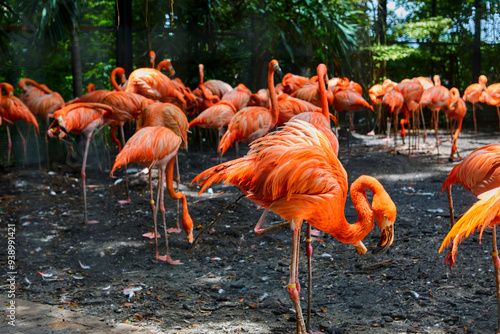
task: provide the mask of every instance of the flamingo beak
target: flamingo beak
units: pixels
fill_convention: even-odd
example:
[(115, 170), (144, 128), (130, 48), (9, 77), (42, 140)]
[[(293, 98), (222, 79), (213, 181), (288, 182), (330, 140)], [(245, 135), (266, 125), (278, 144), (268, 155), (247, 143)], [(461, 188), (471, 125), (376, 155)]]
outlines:
[(377, 247), (371, 252), (374, 254), (378, 253), (384, 250), (392, 244), (394, 239), (394, 225), (384, 214), (384, 219), (382, 224), (381, 225), (381, 232), (379, 241)]

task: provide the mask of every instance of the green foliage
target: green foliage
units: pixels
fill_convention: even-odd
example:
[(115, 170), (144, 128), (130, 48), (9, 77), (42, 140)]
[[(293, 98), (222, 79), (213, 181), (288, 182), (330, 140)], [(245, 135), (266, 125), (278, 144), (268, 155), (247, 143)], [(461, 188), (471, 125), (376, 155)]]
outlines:
[(416, 49), (408, 46), (399, 45), (395, 44), (391, 45), (384, 45), (376, 44), (372, 46), (365, 49), (372, 51), (373, 60), (378, 61), (392, 61), (399, 60), (405, 58), (418, 51)]
[(433, 41), (437, 41), (442, 34), (452, 27), (453, 20), (449, 18), (445, 18), (440, 16), (422, 19), (417, 22), (412, 22), (403, 24), (399, 24), (394, 28), (395, 32), (395, 37), (403, 36), (413, 40), (422, 40), (429, 39)]

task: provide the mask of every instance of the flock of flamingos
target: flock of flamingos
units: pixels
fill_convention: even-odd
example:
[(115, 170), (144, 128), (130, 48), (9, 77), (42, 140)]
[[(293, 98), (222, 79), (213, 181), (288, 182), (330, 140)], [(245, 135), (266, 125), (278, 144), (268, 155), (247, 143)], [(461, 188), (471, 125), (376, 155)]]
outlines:
[[(296, 311), (297, 333), (310, 333), (308, 316), (304, 321), (299, 298), (298, 261), (301, 224), (307, 221), (306, 244), (309, 276), (311, 274), (311, 226), (332, 235), (341, 242), (352, 244), (360, 255), (368, 251), (361, 240), (373, 229), (375, 221), (381, 232), (376, 252), (392, 245), (396, 206), (380, 182), (370, 176), (361, 176), (350, 185), (350, 195), (358, 215), (358, 221), (351, 224), (345, 220), (344, 208), (348, 191), (347, 173), (337, 157), (339, 145), (330, 123), (338, 120), (328, 109), (333, 104), (336, 117), (342, 110), (349, 113), (381, 104), (389, 111), (397, 134), (398, 124), (404, 142), (405, 125), (416, 129), (423, 120), (422, 107), (432, 109), (436, 138), (440, 109), (457, 124), (450, 159), (454, 158), (456, 142), (466, 110), (465, 100), (472, 103), (474, 112), (476, 103), (481, 102), (500, 107), (500, 84), (486, 85), (487, 79), (483, 74), (477, 83), (469, 86), (461, 99), (458, 89), (442, 87), (438, 75), (433, 78), (419, 77), (396, 83), (388, 79), (369, 89), (370, 103), (363, 99), (361, 85), (344, 78), (328, 79), (326, 65), (318, 64), (316, 77), (308, 78), (287, 73), (276, 86), (274, 74), (282, 74), (277, 60), (270, 61), (268, 68), (268, 87), (254, 94), (242, 84), (234, 88), (220, 80), (203, 80), (204, 65), (200, 65), (200, 84), (192, 91), (178, 79), (172, 79), (175, 72), (169, 60), (162, 61), (154, 69), (154, 53), (150, 53), (152, 67), (135, 69), (127, 79), (123, 69), (117, 68), (110, 74), (114, 91), (89, 89), (89, 93), (68, 102), (44, 85), (27, 78), (18, 81), (23, 92), (20, 98), (14, 97), (13, 85), (1, 82), (0, 123), (6, 123), (9, 142), (8, 159), (9, 164), (11, 144), (9, 125), (21, 120), (31, 124), (39, 131), (36, 115), (46, 124), (45, 137), (63, 138), (71, 132), (85, 135), (86, 143), (82, 166), (82, 182), (85, 224), (98, 223), (88, 219), (85, 180), (85, 168), (89, 146), (95, 130), (109, 128), (119, 151), (110, 173), (133, 162), (148, 166), (154, 231), (145, 235), (155, 239), (155, 259), (173, 264), (181, 264), (170, 257), (167, 237), (165, 256), (158, 252), (157, 212), (161, 211), (165, 233), (185, 231), (188, 242), (193, 242), (193, 222), (188, 212), (186, 196), (174, 188), (174, 166), (179, 148), (188, 149), (187, 129), (191, 127), (216, 128), (219, 132), (218, 149), (221, 157), (227, 149), (238, 142), (251, 142), (249, 152), (242, 157), (222, 163), (202, 172), (192, 181), (202, 185), (200, 194), (213, 183), (224, 181), (237, 186), (246, 197), (265, 209), (254, 230), (260, 235), (280, 227), (289, 226), (292, 230), (292, 250), (288, 292)], [(443, 186), (448, 192), (452, 227), (439, 250), (451, 246), (446, 259), (451, 268), (455, 261), (458, 243), (478, 228), (483, 232), (487, 226), (493, 229), (493, 261), (495, 269), (500, 311), (500, 261), (496, 244), (495, 226), (500, 222), (500, 167), (500, 143), (478, 148), (453, 168)], [(459, 183), (480, 199), (455, 224), (450, 185)], [(165, 183), (169, 197), (182, 201), (181, 226), (167, 230), (165, 222), (164, 193)], [(269, 210), (278, 214), (287, 222), (265, 229), (262, 225)], [(157, 200), (153, 198), (151, 170), (155, 167), (159, 170)], [(136, 132), (126, 141), (123, 129), (125, 122), (136, 122)], [(368, 189), (373, 194), (371, 204), (365, 194)], [(26, 145), (21, 131), (17, 128), (22, 139), (26, 156)], [(130, 202), (127, 186), (127, 198), (119, 202)], [(120, 129), (120, 141), (116, 136), (116, 129)], [(121, 85), (115, 81), (118, 75)]]

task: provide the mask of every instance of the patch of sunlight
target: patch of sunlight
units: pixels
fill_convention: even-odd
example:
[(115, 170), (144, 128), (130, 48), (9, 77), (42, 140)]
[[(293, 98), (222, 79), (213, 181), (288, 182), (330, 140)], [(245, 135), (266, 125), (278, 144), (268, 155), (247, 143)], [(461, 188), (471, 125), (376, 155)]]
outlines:
[(201, 332), (205, 331), (208, 333), (235, 333), (243, 331), (253, 333), (271, 333), (271, 328), (267, 324), (259, 323), (246, 320), (238, 319), (230, 321), (222, 321), (203, 323), (198, 323), (189, 325), (189, 327), (183, 328), (179, 330), (177, 325), (169, 329), (167, 329), (167, 333), (171, 333), (170, 330), (175, 330), (175, 333), (193, 333), (193, 327), (196, 327), (196, 332)]

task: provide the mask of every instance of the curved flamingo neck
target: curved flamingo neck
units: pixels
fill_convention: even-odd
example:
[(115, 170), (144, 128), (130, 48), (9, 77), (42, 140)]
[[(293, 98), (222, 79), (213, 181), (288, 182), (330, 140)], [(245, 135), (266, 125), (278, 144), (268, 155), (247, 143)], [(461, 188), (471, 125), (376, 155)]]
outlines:
[[(332, 235), (341, 242), (345, 243), (356, 244), (366, 237), (374, 226), (375, 210), (371, 207), (366, 194), (366, 190), (370, 190), (373, 194), (374, 207), (377, 206), (377, 211), (382, 212), (386, 205), (387, 193), (379, 182), (373, 177), (362, 175), (357, 180), (352, 183), (350, 190), (351, 198), (359, 218), (356, 223), (352, 224), (346, 222), (344, 210), (345, 200), (332, 211), (330, 218), (331, 221), (323, 231)], [(315, 221), (311, 219), (311, 222)]]
[(203, 64), (199, 64), (199, 75), (200, 79), (199, 83), (201, 86), (204, 82), (204, 66)]
[(205, 88), (203, 84), (201, 84), (198, 86), (201, 91), (202, 91), (203, 98), (209, 101), (214, 105), (220, 101), (220, 98), (216, 95), (209, 95), (210, 91)]
[(329, 113), (327, 96), (326, 89), (326, 82), (328, 82), (327, 78), (327, 72), (326, 65), (324, 64), (319, 64), (317, 68), (317, 72), (319, 89), (319, 93), (322, 111), (323, 111), (323, 114), (327, 119), (329, 123)]
[(121, 79), (125, 74), (125, 70), (124, 69), (120, 67), (115, 67), (117, 68), (114, 68), (111, 74), (110, 79), (111, 83), (115, 90), (119, 91), (123, 91), (123, 90), (118, 84), (116, 81), (116, 76), (119, 75)]
[[(0, 94), (3, 96), (12, 96), (13, 94), (14, 89), (13, 86), (8, 83), (0, 83)], [(6, 95), (3, 95), (3, 91), (7, 92), (6, 93)]]
[(272, 124), (271, 128), (275, 126), (278, 120), (279, 111), (277, 98), (274, 83), (274, 74), (275, 70), (274, 65), (278, 65), (278, 61), (274, 60), (269, 63), (268, 74), (268, 87), (270, 96), (271, 104), (271, 108)]
[(150, 59), (151, 68), (155, 68), (155, 60), (156, 56), (154, 51), (150, 51), (149, 55)]
[(45, 93), (46, 94), (53, 94), (53, 91), (52, 91), (45, 85), (40, 84), (37, 82), (31, 79), (26, 78), (21, 80), (23, 81), (23, 86), (21, 87), (22, 84), (20, 80), (19, 85), (22, 89), (25, 85), (24, 82), (28, 82), (33, 86), (34, 86)]

